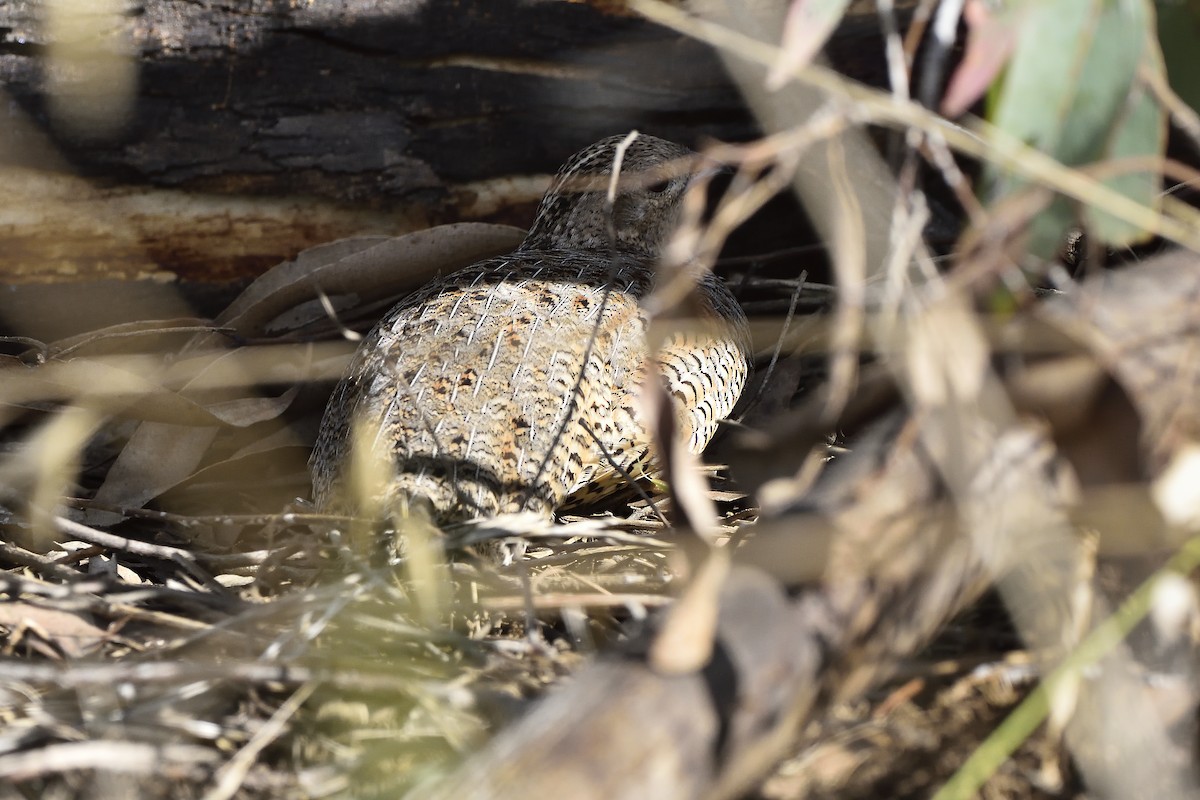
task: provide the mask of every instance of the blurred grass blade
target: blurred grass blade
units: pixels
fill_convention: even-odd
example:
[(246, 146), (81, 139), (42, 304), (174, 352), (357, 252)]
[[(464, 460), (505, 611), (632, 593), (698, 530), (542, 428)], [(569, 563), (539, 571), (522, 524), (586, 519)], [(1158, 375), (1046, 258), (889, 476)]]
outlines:
[[(288, 408), (296, 392), (294, 387), (277, 396), (249, 396), (205, 404), (163, 385), (149, 374), (124, 369), (118, 360), (73, 359), (65, 362), (54, 361), (32, 368), (21, 366), (0, 370), (0, 404), (16, 406), (33, 406), (48, 402), (77, 402), (108, 414), (186, 426), (209, 426), (221, 424), (243, 427), (278, 417)], [(253, 384), (247, 384), (245, 391), (254, 391)]]
[(124, 4), (113, 0), (49, 0), (44, 4), (46, 25), (50, 42), (46, 72), (50, 108), (55, 120), (75, 135), (85, 139), (103, 138), (114, 135), (122, 128), (130, 115), (136, 95), (137, 66), (133, 58), (132, 42), (126, 31)]
[(13, 484), (11, 471), (32, 468), (32, 486), (28, 499), (34, 534), (40, 546), (53, 542), (57, 534), (52, 521), (53, 514), (61, 499), (76, 482), (83, 450), (101, 420), (95, 411), (81, 406), (68, 406), (55, 415), (31, 436), (23, 449), (24, 459), (14, 459), (6, 462), (2, 480), (5, 485)]
[(782, 87), (789, 79), (793, 72), (811, 61), (824, 45), (844, 15), (850, 0), (794, 0), (785, 19), (779, 60), (769, 71), (766, 81), (768, 89), (773, 91)]
[(1050, 711), (1052, 698), (1065, 682), (1075, 680), (1086, 668), (1093, 667), (1126, 640), (1133, 628), (1150, 613), (1156, 587), (1164, 580), (1177, 574), (1188, 575), (1200, 566), (1200, 536), (1187, 541), (1166, 566), (1154, 573), (1123, 601), (1117, 610), (1097, 625), (1080, 645), (1072, 650), (1063, 661), (1045, 676), (1040, 686), (1019, 704), (971, 755), (948, 782), (934, 796), (934, 800), (962, 800), (978, 796), (981, 789), (988, 780), (1045, 721)]

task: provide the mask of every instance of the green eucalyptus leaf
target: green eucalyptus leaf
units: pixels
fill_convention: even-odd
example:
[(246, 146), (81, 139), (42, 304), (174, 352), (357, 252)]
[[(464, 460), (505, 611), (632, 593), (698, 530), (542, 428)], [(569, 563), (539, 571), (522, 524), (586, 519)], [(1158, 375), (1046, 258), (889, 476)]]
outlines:
[[(1078, 166), (1127, 155), (1149, 155), (1160, 153), (1164, 142), (1154, 118), (1162, 118), (1148, 98), (1133, 97), (1138, 64), (1155, 60), (1147, 47), (1153, 15), (1149, 0), (1018, 0), (1004, 11), (1014, 16), (1020, 34), (1005, 77), (991, 99), (990, 118), (999, 128), (1067, 165)], [(1058, 252), (1067, 230), (1077, 222), (1073, 203), (1057, 197), (1031, 223), (1029, 246), (1032, 253), (1048, 258)], [(996, 202), (1026, 188), (1029, 182), (991, 167), (984, 174), (989, 197)], [(1101, 225), (1094, 232), (1103, 242), (1126, 243), (1142, 234), (1109, 218), (1091, 214), (1088, 219)], [(1154, 177), (1144, 174), (1115, 179), (1109, 185), (1148, 205), (1154, 199), (1147, 190)]]
[[(1139, 82), (1132, 89), (1118, 117), (1103, 156), (1108, 159), (1125, 159), (1143, 156), (1162, 156), (1166, 140), (1166, 116), (1148, 88)], [(1146, 238), (1147, 232), (1131, 224), (1092, 207), (1085, 207), (1085, 219), (1088, 229), (1102, 241), (1115, 246), (1130, 245)], [(1123, 174), (1103, 181), (1108, 187), (1148, 207), (1156, 208), (1161, 190), (1161, 180), (1158, 171), (1142, 170)], [(1154, 46), (1146, 48), (1146, 60), (1150, 69), (1163, 71), (1162, 60)]]

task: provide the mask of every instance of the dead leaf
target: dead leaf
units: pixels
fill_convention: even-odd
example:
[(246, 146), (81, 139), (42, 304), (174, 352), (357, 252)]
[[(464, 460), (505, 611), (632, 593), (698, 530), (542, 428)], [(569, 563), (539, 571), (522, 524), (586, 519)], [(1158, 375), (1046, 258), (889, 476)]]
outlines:
[(397, 237), (362, 237), (323, 245), (303, 252), (295, 259), (271, 269), (253, 283), (216, 320), (216, 324), (233, 328), (246, 337), (291, 330), (315, 319), (324, 319), (325, 311), (314, 301), (320, 291), (328, 295), (336, 311), (360, 303), (365, 298), (386, 297), (414, 290), (437, 275), (447, 273), (489, 257), (509, 252), (519, 246), (524, 234), (518, 228), (480, 223), (459, 223), (423, 230)]
[[(50, 357), (62, 359), (69, 355), (73, 357), (106, 355), (114, 353), (134, 351), (143, 352), (150, 350), (161, 352), (165, 350), (164, 344), (168, 337), (184, 337), (211, 330), (212, 326), (210, 320), (199, 318), (180, 318), (164, 320), (142, 320), (116, 324), (53, 342), (45, 347)], [(154, 340), (155, 347), (151, 348), (149, 340)]]
[(0, 624), (10, 628), (14, 635), (19, 631), (27, 635), (31, 631), (69, 658), (81, 657), (94, 650), (105, 642), (107, 637), (104, 631), (74, 614), (61, 610), (41, 607), (22, 601), (0, 602)]
[[(191, 475), (216, 436), (218, 427), (190, 427), (148, 422), (140, 425), (112, 466), (95, 496), (96, 503), (126, 508), (140, 508), (147, 502)], [(99, 527), (114, 524), (122, 519), (122, 515), (89, 509), (85, 516), (85, 523)]]
[(998, 75), (1011, 56), (1016, 42), (1017, 25), (1011, 14), (994, 13), (985, 0), (968, 0), (963, 10), (963, 17), (969, 29), (965, 55), (950, 79), (941, 106), (941, 113), (951, 118), (961, 115), (980, 98)]
[(299, 390), (299, 387), (292, 387), (277, 397), (253, 397), (241, 398), (211, 405), (206, 409), (214, 416), (226, 424), (236, 427), (245, 427), (279, 417), (291, 404)]

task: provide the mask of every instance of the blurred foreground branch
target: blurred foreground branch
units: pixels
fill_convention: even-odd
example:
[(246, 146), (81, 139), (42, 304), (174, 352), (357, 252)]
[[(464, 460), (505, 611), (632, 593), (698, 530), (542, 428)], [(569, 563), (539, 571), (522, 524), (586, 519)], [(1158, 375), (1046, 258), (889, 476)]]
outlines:
[[(859, 694), (884, 678), (996, 578), (1019, 567), (1037, 593), (1021, 598), (1047, 630), (1033, 641), (1044, 643), (1071, 619), (1069, 609), (1043, 606), (1061, 602), (1077, 580), (1073, 551), (1045, 533), (1056, 525), (1067, 543), (1068, 509), (1079, 500), (1077, 484), (1069, 479), (1070, 438), (1088, 414), (1109, 414), (1110, 385), (1119, 386), (1128, 401), (1112, 421), (1137, 427), (1135, 415), (1160, 435), (1144, 442), (1144, 452), (1172, 452), (1172, 431), (1193, 426), (1199, 392), (1194, 368), (1200, 309), (1184, 299), (1200, 289), (1200, 262), (1193, 255), (1177, 254), (1081, 285), (1078, 295), (1050, 303), (1044, 316), (1059, 327), (1092, 332), (1084, 341), (1103, 380), (1071, 384), (1038, 399), (1040, 422), (1012, 416), (1002, 428), (966, 415), (946, 429), (966, 441), (991, 443), (986, 454), (966, 460), (948, 444), (918, 434), (927, 413), (886, 412), (864, 426), (865, 432), (812, 490), (783, 504), (756, 525), (721, 596), (716, 653), (705, 669), (690, 675), (656, 675), (637, 649), (593, 664), (492, 743), (431, 796), (461, 798), (514, 798), (534, 795), (582, 798), (682, 798), (734, 796), (795, 744), (801, 729), (834, 701)], [(1189, 778), (1163, 767), (1163, 757), (1142, 744), (1139, 768), (1107, 785), (1123, 786), (1132, 778), (1173, 795), (1187, 786)], [(786, 583), (759, 567), (821, 563), (820, 579), (789, 600)], [(1020, 380), (1051, 361), (1008, 373), (1003, 393), (1028, 409), (1030, 394)], [(1129, 712), (1133, 697), (1106, 683), (1111, 712)], [(942, 468), (949, 462), (959, 469), (952, 503)], [(1037, 324), (1016, 326), (1015, 334), (1036, 335)], [(1143, 364), (1171, 364), (1170, 370), (1146, 371)], [(794, 437), (779, 447), (803, 453)], [(1063, 406), (1081, 411), (1061, 423)], [(1099, 436), (1121, 434), (1111, 423)], [(1137, 308), (1134, 317), (1117, 312)]]

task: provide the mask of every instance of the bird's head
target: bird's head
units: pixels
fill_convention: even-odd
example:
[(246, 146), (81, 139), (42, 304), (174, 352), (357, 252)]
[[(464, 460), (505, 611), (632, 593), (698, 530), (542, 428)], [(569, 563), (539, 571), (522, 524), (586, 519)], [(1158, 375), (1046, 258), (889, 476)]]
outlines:
[[(632, 138), (620, 135), (604, 139), (573, 155), (561, 169), (541, 203), (535, 220), (522, 246), (525, 250), (617, 250), (657, 258), (677, 223), (684, 194), (698, 164), (698, 155), (678, 144), (641, 133)], [(615, 193), (611, 201), (608, 195), (614, 169), (618, 174)]]

